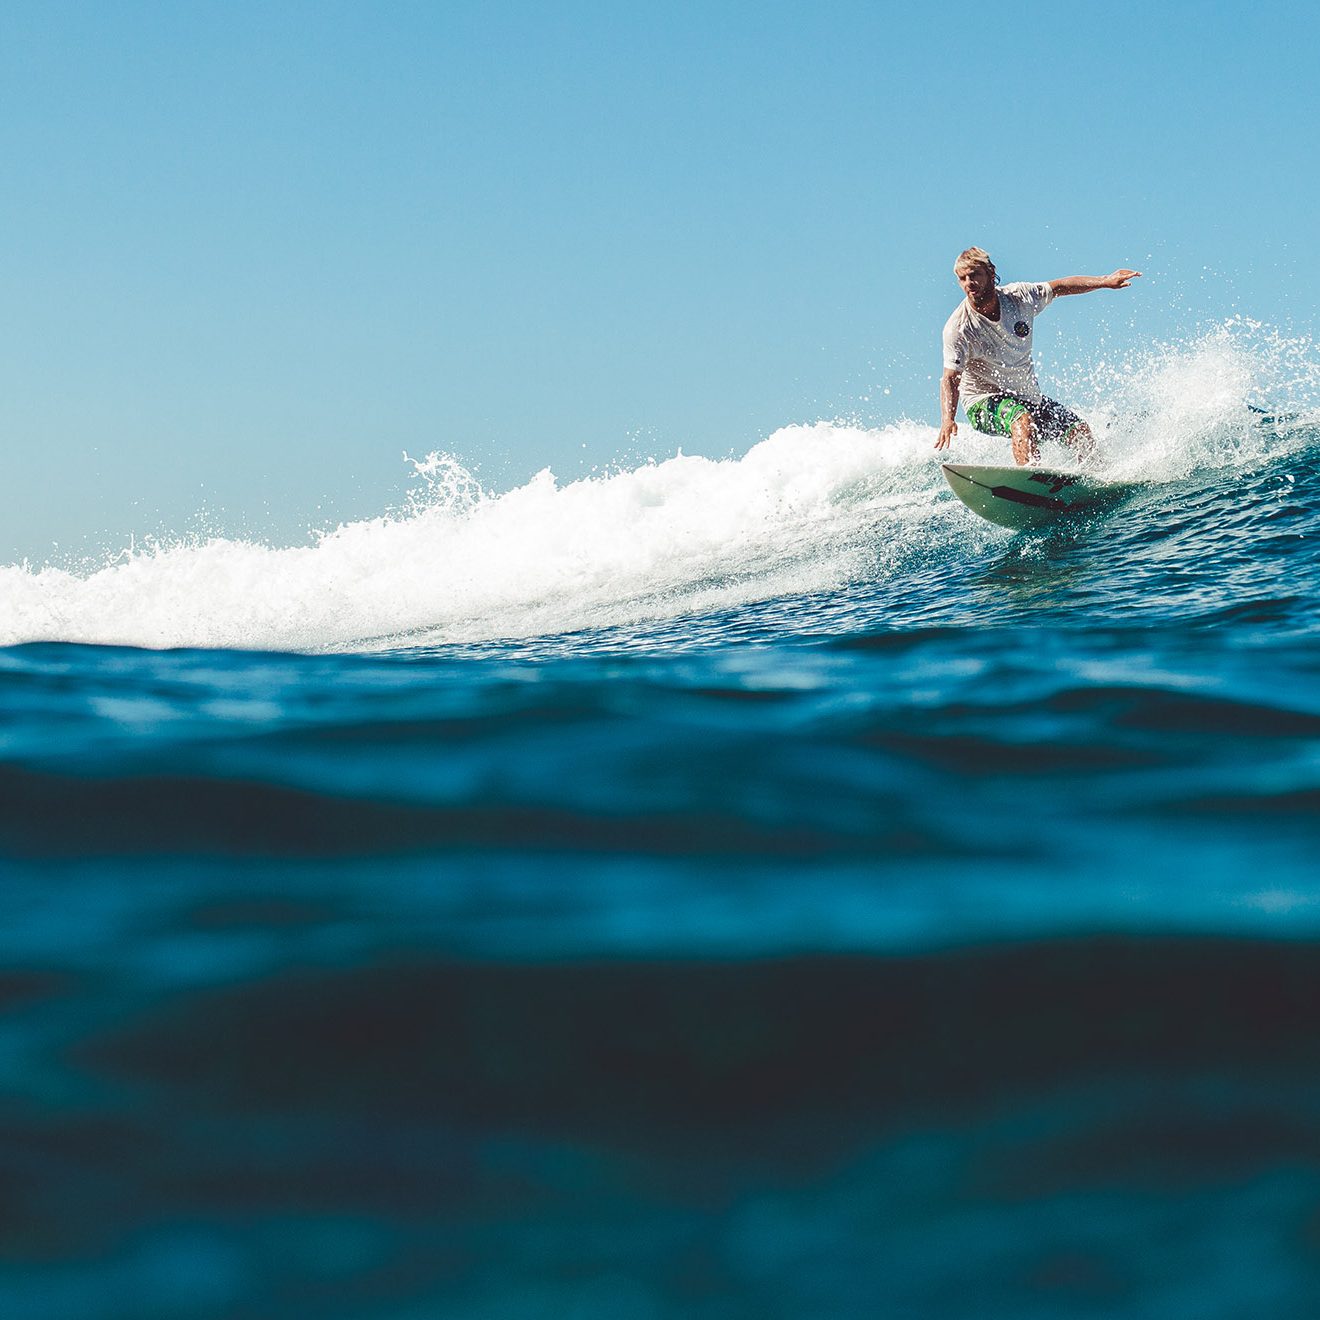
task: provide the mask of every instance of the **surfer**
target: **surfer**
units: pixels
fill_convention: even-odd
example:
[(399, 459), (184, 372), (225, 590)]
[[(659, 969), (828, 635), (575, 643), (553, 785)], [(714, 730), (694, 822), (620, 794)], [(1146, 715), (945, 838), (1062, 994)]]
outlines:
[(1036, 315), (1056, 297), (1128, 286), (1141, 272), (1122, 268), (1107, 276), (1077, 276), (1039, 283), (996, 284), (996, 270), (986, 251), (975, 246), (960, 253), (953, 270), (967, 297), (948, 319), (943, 332), (943, 373), (940, 386), (941, 426), (935, 448), (946, 449), (957, 430), (956, 411), (961, 393), (966, 415), (973, 428), (986, 434), (1010, 437), (1015, 463), (1038, 462), (1040, 440), (1060, 440), (1083, 461), (1094, 451), (1094, 438), (1088, 424), (1069, 409), (1042, 394), (1034, 370), (1031, 351), (1032, 324)]

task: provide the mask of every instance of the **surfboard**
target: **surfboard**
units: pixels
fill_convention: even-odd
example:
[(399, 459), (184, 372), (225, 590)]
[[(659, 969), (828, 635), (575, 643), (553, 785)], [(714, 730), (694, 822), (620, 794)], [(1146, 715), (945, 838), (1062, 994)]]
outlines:
[(1014, 530), (1038, 528), (1068, 517), (1101, 510), (1113, 504), (1134, 489), (1134, 483), (1108, 481), (1082, 472), (1025, 466), (1001, 467), (960, 464), (942, 464), (943, 472), (952, 490), (967, 507), (989, 521)]

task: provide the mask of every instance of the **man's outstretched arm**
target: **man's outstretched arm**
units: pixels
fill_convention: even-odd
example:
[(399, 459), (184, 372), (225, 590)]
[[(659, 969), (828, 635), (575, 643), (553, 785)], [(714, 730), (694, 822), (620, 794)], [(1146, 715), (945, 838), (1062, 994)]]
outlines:
[(1055, 296), (1063, 296), (1088, 292), (1099, 289), (1118, 289), (1128, 287), (1132, 280), (1140, 277), (1141, 272), (1129, 269), (1120, 269), (1107, 276), (1075, 276), (1050, 281), (1050, 286)]

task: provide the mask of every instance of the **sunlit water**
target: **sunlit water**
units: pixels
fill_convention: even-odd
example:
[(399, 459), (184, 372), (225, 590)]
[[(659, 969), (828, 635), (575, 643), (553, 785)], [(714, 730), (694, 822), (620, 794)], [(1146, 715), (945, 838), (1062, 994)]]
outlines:
[[(1320, 1292), (1320, 827), (1320, 444), (1313, 349), (1240, 322), (1092, 374), (1105, 471), (1141, 485), (1117, 511), (1046, 534), (1015, 536), (976, 519), (946, 491), (926, 424), (788, 426), (735, 460), (680, 457), (561, 486), (548, 472), (517, 491), (486, 492), (451, 458), (422, 460), (409, 507), (287, 549), (220, 540), (141, 547), (98, 566), (0, 568), (0, 835), (2, 851), (0, 1302), (13, 1319), (373, 1317), (1303, 1316)], [(1003, 459), (963, 427), (957, 459)]]

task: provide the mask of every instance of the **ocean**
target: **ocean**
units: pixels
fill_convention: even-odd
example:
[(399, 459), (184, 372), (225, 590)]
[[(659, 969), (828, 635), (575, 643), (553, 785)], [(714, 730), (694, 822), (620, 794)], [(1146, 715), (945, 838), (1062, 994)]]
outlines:
[[(1320, 1306), (1320, 375), (1313, 346), (1241, 321), (1095, 369), (1086, 387), (1107, 473), (1142, 484), (1118, 509), (1043, 533), (1014, 535), (974, 518), (944, 486), (928, 421), (792, 424), (728, 459), (684, 456), (493, 492), (451, 455), (421, 458), (405, 505), (286, 547), (202, 537), (137, 544), (91, 563), (0, 567), (0, 1313), (8, 1320), (627, 1320), (882, 1317), (1312, 1317)], [(961, 462), (1005, 459), (963, 423), (952, 455)]]

